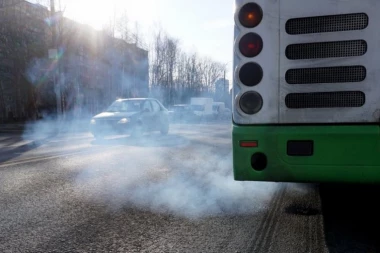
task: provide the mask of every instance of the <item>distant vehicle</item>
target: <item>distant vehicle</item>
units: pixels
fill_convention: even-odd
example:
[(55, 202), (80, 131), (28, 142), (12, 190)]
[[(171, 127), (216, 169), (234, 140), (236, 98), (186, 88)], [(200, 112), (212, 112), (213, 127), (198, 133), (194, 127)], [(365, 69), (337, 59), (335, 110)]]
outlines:
[(98, 139), (104, 138), (105, 136), (115, 134), (130, 134), (137, 137), (145, 132), (159, 131), (163, 134), (167, 134), (169, 130), (169, 125), (168, 110), (158, 100), (150, 98), (134, 98), (132, 99), (118, 99), (109, 106), (108, 109), (92, 118), (90, 124), (90, 130), (94, 137)]
[(213, 107), (213, 102), (214, 102), (212, 98), (200, 97), (192, 97), (191, 99), (191, 103), (190, 103), (192, 111), (194, 111), (194, 114), (202, 118), (211, 118), (213, 114), (212, 105)]
[(190, 121), (194, 119), (195, 115), (189, 104), (176, 104), (171, 107), (170, 119), (173, 121)]

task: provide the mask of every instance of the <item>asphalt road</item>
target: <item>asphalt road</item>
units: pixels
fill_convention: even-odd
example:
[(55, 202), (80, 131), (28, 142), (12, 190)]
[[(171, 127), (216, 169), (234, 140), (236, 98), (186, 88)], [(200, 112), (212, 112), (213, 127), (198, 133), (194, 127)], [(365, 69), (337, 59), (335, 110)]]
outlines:
[(59, 136), (23, 136), (13, 133), (0, 133), (0, 252), (233, 252), (376, 252), (378, 248), (379, 209), (376, 204), (380, 191), (375, 187), (343, 186), (322, 186), (307, 184), (238, 182), (232, 181), (231, 160), (231, 126), (224, 123), (205, 125), (173, 125), (168, 136), (162, 136), (158, 133), (146, 134), (143, 139), (137, 140), (124, 136), (115, 137), (102, 141), (95, 141), (90, 134), (71, 134)]

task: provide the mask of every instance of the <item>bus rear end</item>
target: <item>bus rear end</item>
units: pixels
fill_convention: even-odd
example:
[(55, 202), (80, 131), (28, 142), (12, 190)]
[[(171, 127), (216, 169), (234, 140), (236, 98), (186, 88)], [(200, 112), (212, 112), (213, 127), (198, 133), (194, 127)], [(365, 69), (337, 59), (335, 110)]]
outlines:
[(234, 179), (240, 181), (324, 182), (380, 183), (380, 144), (379, 140), (380, 104), (380, 57), (380, 14), (380, 0), (348, 0), (344, 1), (318, 0), (258, 0), (254, 1), (236, 0), (235, 7), (233, 109), (233, 159)]

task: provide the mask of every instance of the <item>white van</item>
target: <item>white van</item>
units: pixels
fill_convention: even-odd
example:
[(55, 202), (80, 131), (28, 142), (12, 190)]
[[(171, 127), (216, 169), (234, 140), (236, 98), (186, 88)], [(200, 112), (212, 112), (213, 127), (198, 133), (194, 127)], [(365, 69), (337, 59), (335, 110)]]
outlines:
[(192, 98), (191, 99), (190, 106), (195, 115), (200, 117), (203, 118), (211, 118), (213, 114), (212, 105), (213, 107), (213, 100), (212, 98), (200, 97), (194, 97)]

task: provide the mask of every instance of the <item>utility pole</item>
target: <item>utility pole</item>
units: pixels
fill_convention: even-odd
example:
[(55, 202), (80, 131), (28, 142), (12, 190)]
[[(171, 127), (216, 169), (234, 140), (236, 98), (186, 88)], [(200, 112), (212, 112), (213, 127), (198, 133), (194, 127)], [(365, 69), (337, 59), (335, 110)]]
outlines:
[(226, 85), (226, 80), (225, 76), (226, 74), (226, 70), (224, 70), (224, 75), (223, 79), (224, 83), (223, 86), (223, 97), (226, 90), (226, 89), (225, 85), (226, 87), (225, 83)]
[(229, 63), (231, 63), (231, 61), (228, 62), (224, 64), (223, 77), (223, 101), (225, 102), (228, 96), (229, 92), (229, 87), (226, 88), (226, 70)]
[(50, 0), (50, 5), (51, 11), (50, 18), (53, 25), (52, 26), (52, 49), (54, 52), (52, 57), (50, 58), (53, 58), (53, 61), (56, 61), (57, 67), (56, 65), (56, 70), (54, 74), (54, 85), (56, 96), (57, 116), (59, 120), (62, 113), (62, 109), (61, 92), (60, 80), (57, 80), (57, 75), (59, 79), (60, 77), (59, 64), (58, 54), (59, 55), (58, 51), (57, 30), (57, 23), (55, 7), (55, 0)]

